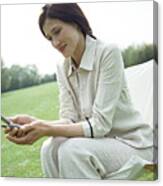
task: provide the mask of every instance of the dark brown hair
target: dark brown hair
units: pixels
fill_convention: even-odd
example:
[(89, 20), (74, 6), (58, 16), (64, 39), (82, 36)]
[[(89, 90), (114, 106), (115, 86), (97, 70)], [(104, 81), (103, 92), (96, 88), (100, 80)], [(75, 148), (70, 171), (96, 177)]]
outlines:
[(58, 19), (62, 21), (67, 23), (74, 24), (74, 23), (79, 27), (85, 38), (87, 34), (91, 36), (91, 37), (95, 39), (97, 38), (93, 35), (92, 30), (87, 19), (86, 18), (84, 14), (80, 8), (76, 3), (66, 3), (60, 4), (56, 3), (58, 4), (46, 4), (42, 9), (43, 11), (39, 17), (39, 26), (42, 33), (48, 40), (52, 40), (51, 39), (47, 37), (43, 30), (43, 26), (47, 18), (56, 19)]

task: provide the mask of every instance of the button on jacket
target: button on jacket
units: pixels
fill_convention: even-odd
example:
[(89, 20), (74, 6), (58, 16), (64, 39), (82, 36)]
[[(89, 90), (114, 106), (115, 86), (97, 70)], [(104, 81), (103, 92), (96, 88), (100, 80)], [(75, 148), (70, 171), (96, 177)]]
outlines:
[(67, 58), (62, 62), (57, 64), (57, 77), (60, 94), (59, 96), (60, 100), (60, 118), (65, 120), (66, 123), (70, 123), (71, 121), (82, 124), (85, 137), (101, 138), (106, 137), (114, 138), (137, 148), (145, 148), (153, 145), (153, 132), (149, 125), (144, 122), (139, 112), (134, 107), (132, 103), (132, 99), (130, 96), (125, 77), (123, 59), (120, 51), (117, 46), (105, 44), (99, 40), (96, 40), (87, 35), (86, 38), (86, 47), (81, 60), (80, 66), (76, 68), (71, 57)]

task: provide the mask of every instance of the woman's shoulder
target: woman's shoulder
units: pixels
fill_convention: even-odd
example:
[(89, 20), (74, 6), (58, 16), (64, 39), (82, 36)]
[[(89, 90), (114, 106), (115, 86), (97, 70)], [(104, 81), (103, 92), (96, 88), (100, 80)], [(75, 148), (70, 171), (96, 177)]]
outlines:
[(96, 44), (97, 48), (97, 52), (101, 52), (103, 54), (107, 54), (105, 55), (115, 52), (120, 52), (120, 49), (117, 44), (113, 43), (105, 42), (107, 41), (97, 40), (97, 46)]
[(123, 61), (121, 51), (117, 44), (113, 43), (107, 43), (100, 40), (97, 40), (96, 54), (97, 54), (99, 60), (101, 65), (107, 63), (108, 65), (115, 61), (117, 62), (113, 65), (118, 65), (119, 62), (119, 64), (123, 63)]

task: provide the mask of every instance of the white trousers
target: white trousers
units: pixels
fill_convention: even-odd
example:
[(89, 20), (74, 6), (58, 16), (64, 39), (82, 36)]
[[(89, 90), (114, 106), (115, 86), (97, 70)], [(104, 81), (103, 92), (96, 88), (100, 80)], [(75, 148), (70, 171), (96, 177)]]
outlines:
[[(133, 156), (137, 156), (149, 161), (152, 161), (153, 157), (153, 152), (152, 148), (142, 149), (136, 149), (115, 139), (109, 138), (94, 139), (86, 138), (79, 138), (49, 137), (43, 144), (41, 150), (41, 162), (43, 171), (46, 177), (55, 178), (72, 178), (103, 179), (107, 179), (108, 175), (113, 173), (117, 171)], [(119, 178), (130, 179), (125, 176), (118, 177)]]

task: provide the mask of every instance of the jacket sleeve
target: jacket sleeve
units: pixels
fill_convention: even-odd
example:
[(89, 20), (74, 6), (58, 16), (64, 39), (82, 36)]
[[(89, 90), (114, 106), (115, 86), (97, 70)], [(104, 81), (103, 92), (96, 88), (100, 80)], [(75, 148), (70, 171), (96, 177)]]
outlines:
[(93, 106), (93, 112), (92, 116), (89, 120), (82, 122), (84, 133), (86, 137), (103, 137), (107, 134), (109, 133), (112, 128), (113, 123), (112, 123), (117, 104), (119, 99), (122, 87), (122, 82), (124, 70), (124, 66), (120, 50), (115, 46), (110, 49), (111, 48), (109, 48), (102, 53), (100, 64), (100, 68), (99, 81), (96, 95), (95, 100)]
[(63, 122), (68, 123), (76, 122), (78, 120), (78, 116), (74, 105), (73, 99), (70, 92), (69, 91), (66, 85), (66, 79), (63, 79), (66, 77), (63, 71), (62, 66), (58, 65), (57, 68), (57, 81), (59, 89), (59, 102), (60, 106), (59, 111), (59, 116), (60, 120), (63, 120)]

